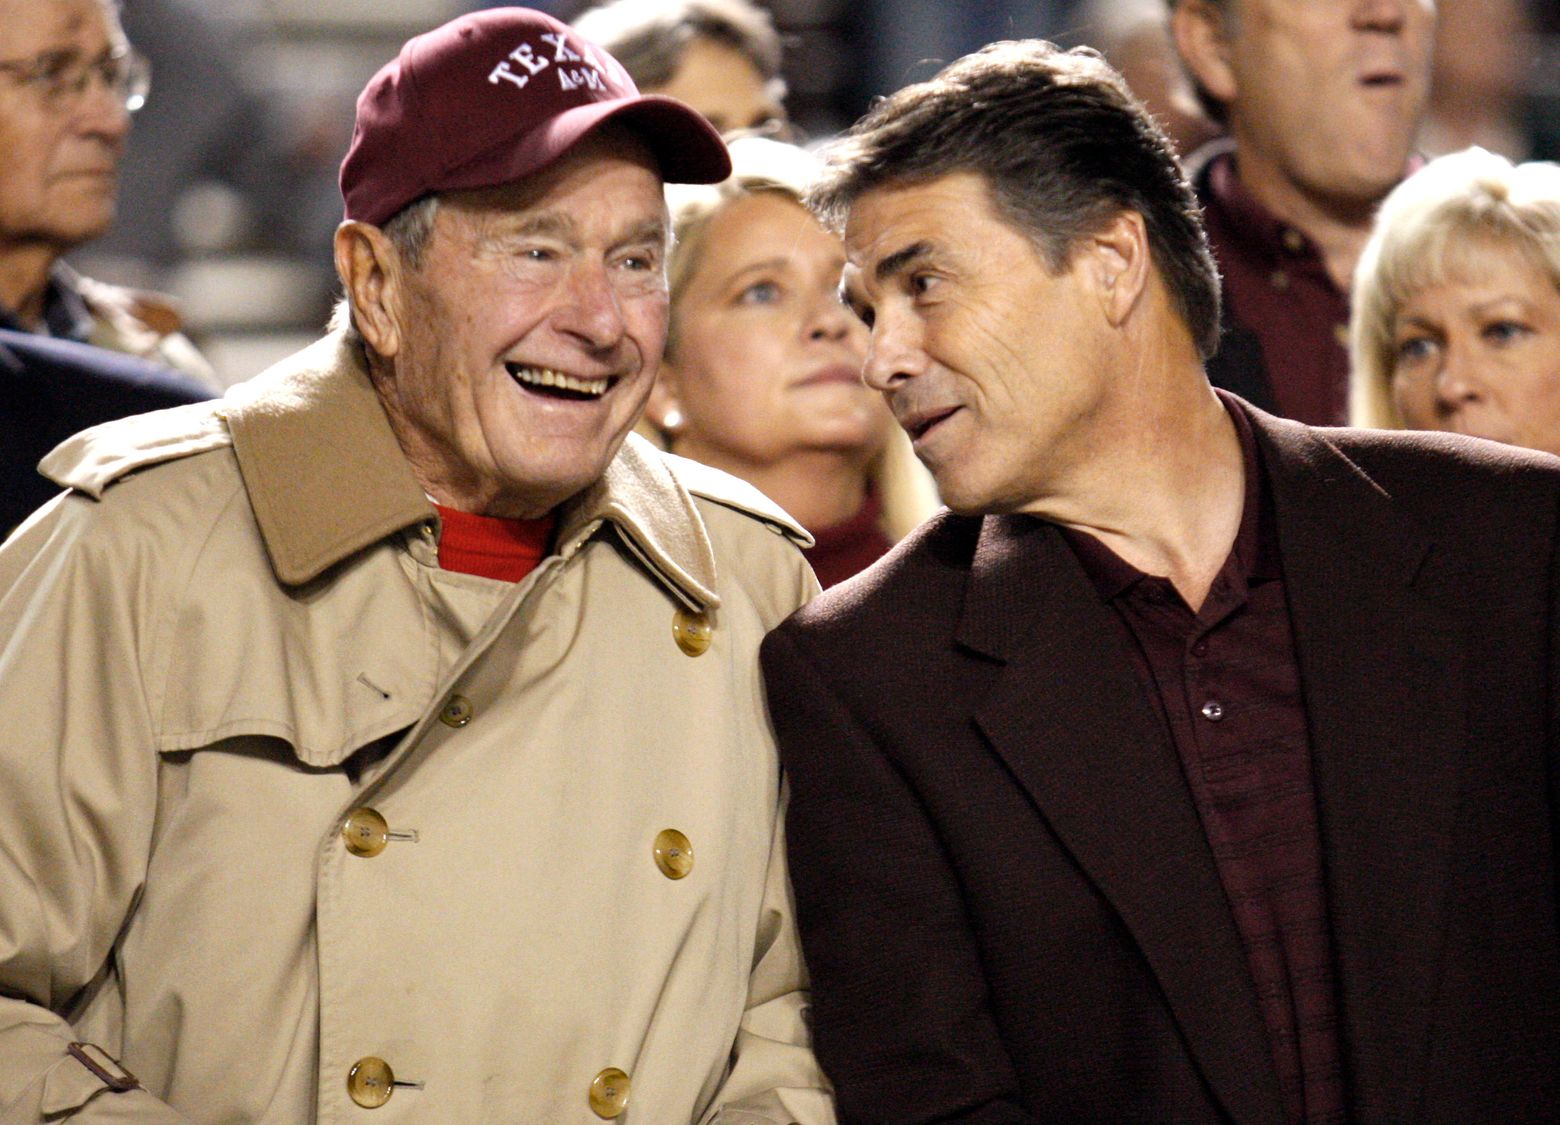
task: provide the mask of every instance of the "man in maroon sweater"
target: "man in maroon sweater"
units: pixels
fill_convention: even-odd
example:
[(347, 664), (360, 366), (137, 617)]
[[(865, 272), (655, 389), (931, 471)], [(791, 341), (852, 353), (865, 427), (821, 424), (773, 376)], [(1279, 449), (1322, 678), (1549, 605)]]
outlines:
[(1560, 1095), (1560, 951), (1556, 895), (1557, 683), (1560, 679), (1560, 461), (1462, 438), (1310, 429), (1211, 388), (1203, 368), (1219, 337), (1218, 282), (1193, 195), (1163, 135), (1100, 57), (1032, 42), (993, 45), (883, 102), (838, 142), (814, 203), (845, 232), (845, 297), (872, 329), (865, 378), (884, 394), (950, 506), (863, 575), (815, 600), (764, 642), (769, 704), (793, 787), (788, 826), (799, 920), (814, 984), (816, 1046), (846, 1122), (1119, 1123), (1553, 1122)]
[(1175, 43), (1206, 112), (1228, 129), (1229, 138), (1206, 147), (1189, 161), (1224, 286), (1226, 333), (1207, 370), (1212, 381), (1270, 411), (1311, 424), (1341, 424), (1347, 409), (1349, 284), (1379, 202), (1404, 176), (1428, 96), (1435, 7), (1433, 0), (1169, 0)]

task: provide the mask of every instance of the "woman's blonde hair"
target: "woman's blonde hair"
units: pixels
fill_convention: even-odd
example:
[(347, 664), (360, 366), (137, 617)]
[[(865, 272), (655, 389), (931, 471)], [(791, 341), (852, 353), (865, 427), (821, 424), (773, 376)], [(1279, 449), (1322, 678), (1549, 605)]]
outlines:
[[(733, 167), (732, 175), (717, 185), (666, 185), (666, 195), (673, 228), (673, 245), (667, 266), (671, 311), (666, 351), (668, 358), (675, 358), (678, 336), (678, 306), (701, 260), (711, 222), (728, 204), (754, 194), (775, 194), (800, 205), (822, 166), (816, 157), (798, 146), (757, 135), (740, 135), (728, 141)], [(895, 542), (939, 507), (939, 501), (930, 476), (915, 458), (906, 435), (896, 424), (887, 443), (867, 471), (882, 508), (881, 528)], [(655, 433), (664, 447), (669, 446), (670, 434)]]
[(1476, 147), (1434, 159), (1395, 188), (1384, 200), (1354, 275), (1351, 338), (1350, 420), (1353, 425), (1391, 429), (1405, 428), (1392, 396), (1392, 379), (1396, 364), (1394, 323), (1403, 304), (1420, 290), (1452, 279), (1479, 276), (1481, 265), (1491, 259), (1514, 255), (1542, 273), (1560, 290), (1560, 165), (1538, 162), (1518, 164)]

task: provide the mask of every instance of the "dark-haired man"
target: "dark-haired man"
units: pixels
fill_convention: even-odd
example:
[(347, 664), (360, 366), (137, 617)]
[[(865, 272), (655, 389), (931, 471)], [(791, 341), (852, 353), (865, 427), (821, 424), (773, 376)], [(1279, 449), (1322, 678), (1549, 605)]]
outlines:
[(868, 571), (813, 601), (764, 642), (768, 698), (794, 788), (788, 826), (801, 930), (814, 983), (816, 1044), (847, 1123), (1551, 1122), (1560, 1096), (1560, 960), (1555, 869), (1560, 598), (1560, 467), (1550, 458), (1447, 436), (1312, 430), (1212, 390), (1202, 368), (1218, 337), (1217, 281), (1192, 194), (1162, 133), (1099, 57), (1032, 42), (997, 44), (884, 101), (839, 141), (815, 202), (844, 227), (847, 299), (872, 327), (866, 379), (884, 394), (950, 506)]
[(1226, 334), (1207, 368), (1212, 381), (1275, 413), (1313, 424), (1340, 424), (1347, 418), (1349, 285), (1378, 204), (1405, 174), (1429, 95), (1435, 0), (1169, 0), (1174, 41), (1206, 113), (1228, 129), (1229, 139), (1211, 144), (1189, 161), (1224, 284)]
[(95, 427), (57, 448), (44, 467), (67, 490), (0, 547), (0, 1012), (0, 1119), (14, 1123), (337, 1122), (637, 1122), (709, 1125), (830, 1125), (834, 1115), (807, 1041), (804, 987), (780, 839), (781, 777), (758, 681), (758, 639), (817, 588), (797, 545), (806, 533), (748, 486), (661, 455), (630, 434), (658, 365), (667, 323), (665, 179), (715, 183), (730, 172), (722, 142), (698, 114), (674, 100), (641, 96), (611, 56), (545, 14), (508, 7), (466, 16), (412, 39), (364, 88), (341, 180), (346, 212), (334, 244), (347, 305), (335, 331), (222, 399)]

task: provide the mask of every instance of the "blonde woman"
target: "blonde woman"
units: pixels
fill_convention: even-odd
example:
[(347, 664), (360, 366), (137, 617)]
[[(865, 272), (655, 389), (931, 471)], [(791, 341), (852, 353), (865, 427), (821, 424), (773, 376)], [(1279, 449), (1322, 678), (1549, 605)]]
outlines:
[(1355, 276), (1352, 338), (1351, 422), (1362, 426), (1453, 431), (1560, 454), (1560, 166), (1549, 163), (1512, 164), (1502, 157), (1474, 148), (1433, 160), (1392, 192), (1384, 202)]
[(826, 588), (866, 567), (936, 507), (935, 492), (881, 398), (859, 379), (868, 336), (864, 326), (837, 298), (844, 248), (799, 202), (816, 167), (811, 156), (797, 147), (756, 136), (732, 141), (734, 175), (722, 184), (696, 189), (668, 188), (676, 239), (670, 263), (671, 327), (666, 353), (646, 415), (669, 450), (741, 476), (782, 505), (817, 537), (808, 558)]

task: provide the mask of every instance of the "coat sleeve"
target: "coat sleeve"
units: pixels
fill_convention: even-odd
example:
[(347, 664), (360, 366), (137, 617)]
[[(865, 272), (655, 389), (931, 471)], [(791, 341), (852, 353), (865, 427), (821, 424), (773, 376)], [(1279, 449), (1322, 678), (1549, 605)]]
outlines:
[(819, 1059), (835, 1085), (839, 1116), (843, 1123), (1023, 1125), (1034, 1120), (1018, 1103), (1015, 1073), (988, 1008), (984, 975), (955, 875), (913, 790), (805, 656), (788, 625), (767, 638), (762, 653), (770, 706), (792, 791), (787, 821), (799, 922), (815, 989), (814, 1034)]
[(808, 980), (795, 924), (793, 898), (787, 871), (784, 820), (785, 795), (783, 791), (773, 839), (746, 1009), (735, 1041), (732, 1068), (713, 1104), (716, 1108), (701, 1125), (835, 1125), (830, 1089), (810, 1047)]
[(142, 677), (142, 632), (130, 592), (136, 585), (134, 562), (110, 556), (92, 530), (95, 503), (68, 495), (18, 531), (0, 552), (0, 987), (0, 1121), (7, 1125), (66, 1120), (83, 1125), (175, 1125), (185, 1119), (140, 1087), (133, 1087), (114, 1061), (117, 1044), (103, 1043), (77, 1047), (111, 1083), (70, 1051), (78, 1037), (62, 1013), (89, 988), (115, 988), (108, 965), (114, 941), (127, 918), (143, 880), (156, 803), (156, 755)]
[[(785, 811), (789, 788), (782, 782), (772, 836), (745, 1011), (734, 1043), (732, 1067), (700, 1125), (836, 1125), (831, 1092), (811, 1048), (809, 984), (798, 938), (785, 844)], [(794, 553), (783, 567), (753, 567), (748, 576), (762, 574), (765, 580), (753, 588), (760, 601), (764, 618), (775, 623), (818, 593), (818, 582), (800, 555)]]

